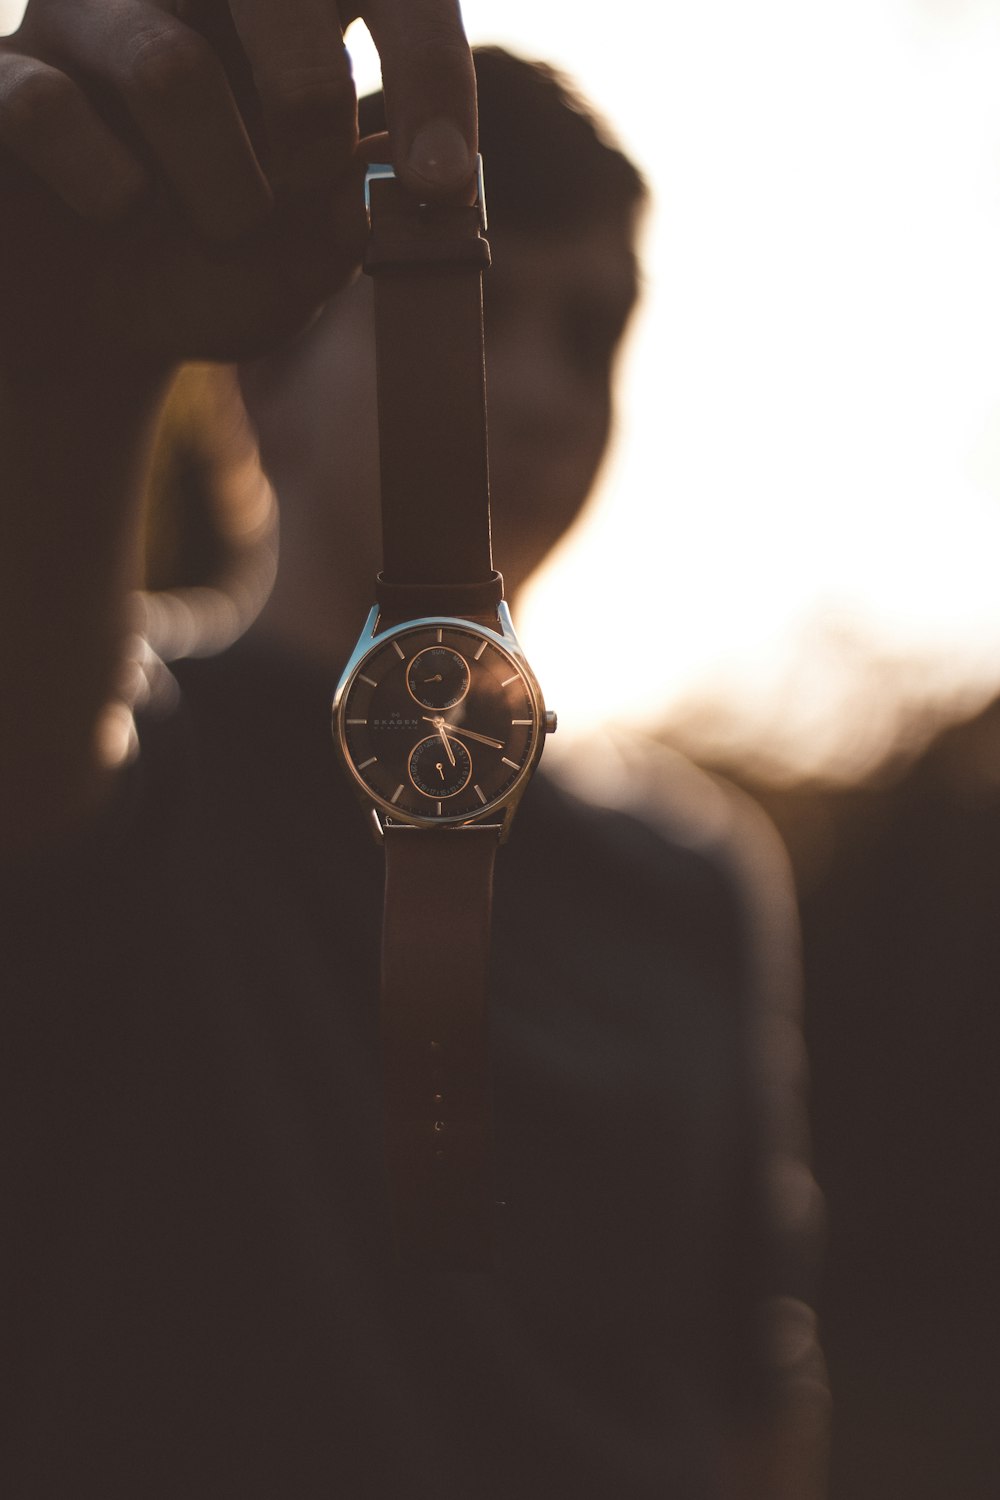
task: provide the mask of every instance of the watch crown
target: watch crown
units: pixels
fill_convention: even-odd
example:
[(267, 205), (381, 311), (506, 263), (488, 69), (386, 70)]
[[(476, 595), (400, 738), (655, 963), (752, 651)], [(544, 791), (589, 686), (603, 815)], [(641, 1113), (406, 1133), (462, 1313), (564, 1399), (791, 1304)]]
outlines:
[(545, 712), (544, 729), (546, 734), (553, 734), (556, 730), (558, 721), (556, 712), (550, 710)]

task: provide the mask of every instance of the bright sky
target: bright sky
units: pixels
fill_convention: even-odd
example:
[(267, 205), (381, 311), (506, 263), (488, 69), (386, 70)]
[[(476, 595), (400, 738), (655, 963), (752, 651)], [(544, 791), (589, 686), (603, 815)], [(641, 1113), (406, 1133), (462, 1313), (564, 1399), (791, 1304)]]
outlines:
[[(468, 0), (465, 17), (474, 40), (502, 39), (562, 63), (604, 111), (651, 180), (658, 203), (646, 248), (647, 305), (622, 382), (619, 444), (599, 503), (554, 572), (541, 581), (523, 627), (565, 725), (595, 711), (647, 723), (696, 716), (700, 741), (753, 749), (773, 767), (849, 774), (877, 761), (913, 704), (963, 692), (971, 703), (1000, 683), (1000, 8), (990, 0), (846, 0), (805, 6), (798, 0), (716, 0), (651, 7)], [(560, 620), (591, 594), (596, 627), (585, 648), (568, 653)], [(658, 17), (654, 36), (637, 29), (647, 15)]]
[[(648, 725), (672, 720), (705, 745), (737, 744), (774, 770), (853, 775), (876, 763), (911, 711), (957, 697), (969, 708), (1000, 685), (1000, 9), (994, 0), (712, 0), (612, 7), (589, 0), (465, 0), (464, 14), (473, 41), (496, 41), (563, 66), (604, 113), (651, 180), (656, 202), (645, 248), (647, 296), (621, 379), (619, 441), (588, 519), (539, 583), (519, 623), (568, 738), (603, 718)], [(363, 35), (352, 35), (359, 86), (377, 82), (377, 64)], [(593, 627), (568, 643), (563, 619), (581, 620), (580, 598), (590, 598)], [(21, 6), (0, 0), (0, 23)]]

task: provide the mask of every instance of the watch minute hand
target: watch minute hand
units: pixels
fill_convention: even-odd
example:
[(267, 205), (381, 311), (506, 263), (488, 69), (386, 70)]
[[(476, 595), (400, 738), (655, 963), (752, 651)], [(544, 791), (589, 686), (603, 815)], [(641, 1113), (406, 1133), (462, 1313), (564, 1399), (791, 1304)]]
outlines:
[(488, 745), (499, 750), (504, 747), (504, 742), (464, 728), (445, 723), (441, 727), (446, 731), (459, 737), (465, 737)]

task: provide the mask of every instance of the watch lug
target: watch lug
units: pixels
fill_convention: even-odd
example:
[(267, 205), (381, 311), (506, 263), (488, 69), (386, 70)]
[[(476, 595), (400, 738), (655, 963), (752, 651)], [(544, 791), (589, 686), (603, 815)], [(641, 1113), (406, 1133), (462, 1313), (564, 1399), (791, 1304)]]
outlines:
[(376, 633), (379, 616), (379, 609), (377, 604), (371, 607), (364, 626), (360, 634), (342, 673), (335, 692), (333, 702), (334, 711), (336, 711), (341, 695), (355, 668), (370, 647)]
[(377, 603), (372, 605), (358, 639), (352, 657), (358, 654), (362, 654), (369, 646), (377, 632), (380, 615), (380, 609)]
[(505, 641), (516, 648), (519, 653), (524, 655), (514, 628), (507, 600), (501, 600), (498, 606), (498, 620), (500, 627), (500, 633)]
[[(501, 845), (507, 841), (515, 814), (528, 783), (526, 780), (511, 795), (509, 799), (499, 811), (499, 820), (500, 828), (499, 841)], [(498, 822), (497, 810), (494, 810), (487, 821)]]

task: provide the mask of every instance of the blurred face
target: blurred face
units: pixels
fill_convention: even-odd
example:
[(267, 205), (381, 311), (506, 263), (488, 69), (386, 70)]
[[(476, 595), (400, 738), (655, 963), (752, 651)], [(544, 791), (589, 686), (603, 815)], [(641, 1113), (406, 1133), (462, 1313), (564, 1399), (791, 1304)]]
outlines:
[(607, 444), (611, 423), (614, 358), (635, 297), (635, 274), (629, 232), (618, 226), (598, 226), (573, 235), (540, 238), (526, 235), (497, 236), (485, 294), (490, 450), (495, 558), (513, 594), (573, 522), (591, 490)]
[[(486, 278), (487, 381), (495, 563), (505, 575), (508, 595), (516, 591), (574, 519), (592, 487), (609, 435), (614, 356), (636, 294), (630, 227), (601, 225), (572, 234), (544, 237), (507, 233), (491, 236), (494, 263)], [(282, 508), (283, 569), (327, 571), (331, 598), (371, 601), (371, 583), (380, 565), (376, 399), (370, 280), (364, 277), (334, 300), (308, 334), (291, 349), (243, 370), (244, 394), (259, 431), (263, 461), (276, 486)]]

